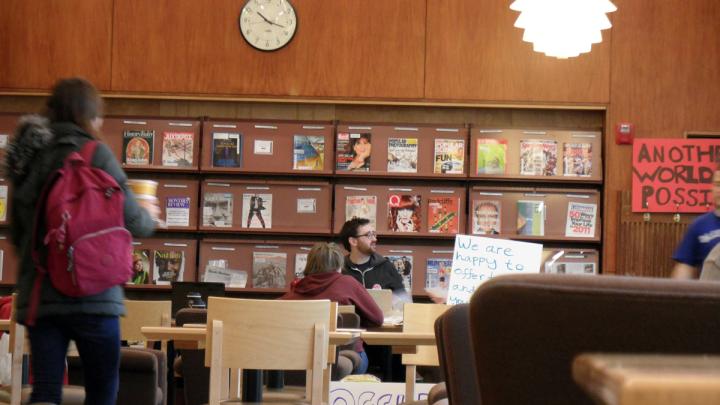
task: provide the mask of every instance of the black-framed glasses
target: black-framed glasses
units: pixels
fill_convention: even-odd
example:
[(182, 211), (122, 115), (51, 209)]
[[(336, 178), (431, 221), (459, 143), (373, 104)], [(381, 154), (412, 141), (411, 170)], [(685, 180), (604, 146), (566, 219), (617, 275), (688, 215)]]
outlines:
[(357, 238), (366, 237), (370, 239), (376, 238), (377, 237), (377, 233), (374, 231), (370, 231), (364, 234), (354, 236)]

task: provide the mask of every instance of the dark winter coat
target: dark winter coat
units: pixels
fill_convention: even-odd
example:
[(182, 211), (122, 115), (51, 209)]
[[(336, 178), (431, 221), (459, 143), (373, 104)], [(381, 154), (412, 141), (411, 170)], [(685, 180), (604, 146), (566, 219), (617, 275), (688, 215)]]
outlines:
[(327, 299), (342, 305), (355, 305), (355, 312), (361, 317), (361, 326), (380, 326), (383, 322), (383, 313), (364, 287), (351, 277), (335, 272), (327, 272), (308, 275), (293, 284), (290, 291), (281, 297), (281, 299), (292, 300)]
[(357, 280), (368, 289), (371, 289), (378, 285), (383, 289), (390, 289), (395, 293), (406, 291), (405, 290), (402, 277), (389, 260), (381, 255), (373, 253), (369, 260), (369, 267), (363, 271), (359, 269), (357, 265), (351, 262), (349, 255), (345, 257), (342, 273), (351, 276)]
[[(65, 158), (70, 152), (79, 150), (92, 136), (79, 127), (70, 123), (49, 123), (44, 118), (37, 116), (22, 117), (14, 138), (8, 148), (4, 169), (12, 184), (12, 197), (9, 214), (11, 238), (19, 261), (16, 288), (18, 294), (16, 315), (19, 322), (25, 322), (32, 288), (37, 274), (32, 258), (32, 236), (36, 207), (43, 187), (50, 174), (61, 166)], [(95, 295), (77, 298), (65, 296), (54, 288), (46, 276), (42, 282), (40, 303), (37, 314), (38, 318), (51, 315), (85, 314), (117, 316), (125, 314), (123, 286), (116, 286)], [(148, 213), (138, 205), (132, 193), (126, 186), (127, 177), (108, 147), (100, 142), (92, 159), (92, 165), (105, 171), (115, 179), (124, 191), (125, 197), (124, 215), (126, 228), (137, 238), (152, 235), (154, 228), (154, 222)], [(42, 222), (38, 232), (38, 243), (41, 260), (48, 254), (41, 243), (46, 231)]]

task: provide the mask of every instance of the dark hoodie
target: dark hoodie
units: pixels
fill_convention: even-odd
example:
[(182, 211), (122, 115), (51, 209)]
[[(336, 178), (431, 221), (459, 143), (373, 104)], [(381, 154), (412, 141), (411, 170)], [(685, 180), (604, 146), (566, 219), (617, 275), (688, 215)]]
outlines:
[(381, 255), (374, 252), (367, 263), (360, 265), (354, 264), (350, 259), (349, 255), (345, 257), (342, 273), (353, 277), (368, 289), (372, 289), (378, 286), (383, 289), (390, 289), (395, 293), (404, 292), (405, 290), (402, 277), (389, 260)]
[(291, 290), (280, 298), (286, 300), (297, 300), (328, 299), (341, 305), (355, 305), (355, 312), (361, 317), (361, 326), (378, 326), (382, 325), (384, 318), (381, 310), (363, 286), (351, 277), (335, 272), (310, 274), (291, 285)]
[[(17, 300), (17, 320), (25, 323), (33, 283), (37, 274), (32, 259), (32, 236), (36, 207), (43, 186), (52, 172), (61, 166), (66, 156), (72, 151), (77, 151), (88, 141), (92, 139), (91, 135), (72, 123), (49, 123), (45, 118), (35, 115), (22, 117), (14, 137), (10, 143), (2, 169), (10, 179), (13, 190), (9, 207), (10, 230), (12, 242), (15, 246), (18, 259)], [(116, 286), (96, 295), (76, 298), (66, 296), (54, 289), (47, 276), (41, 286), (41, 296), (37, 316), (83, 314), (118, 316), (124, 313), (124, 295), (122, 286)], [(124, 215), (126, 228), (136, 237), (150, 236), (154, 229), (154, 223), (147, 211), (139, 207), (132, 193), (126, 186), (127, 177), (108, 147), (100, 142), (92, 159), (92, 165), (105, 171), (117, 181), (125, 193)], [(46, 231), (42, 222), (38, 231), (39, 253), (42, 261), (46, 254), (41, 241)]]

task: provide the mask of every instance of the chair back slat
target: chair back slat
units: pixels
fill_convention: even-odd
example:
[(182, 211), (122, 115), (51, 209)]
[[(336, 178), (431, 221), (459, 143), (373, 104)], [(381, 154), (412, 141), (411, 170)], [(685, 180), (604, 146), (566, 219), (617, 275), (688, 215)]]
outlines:
[(170, 326), (171, 323), (170, 318), (172, 301), (155, 301), (125, 300), (126, 315), (120, 318), (121, 339), (129, 341), (145, 341), (146, 339), (141, 332), (141, 327), (146, 326)]
[[(436, 319), (445, 312), (448, 306), (443, 304), (429, 304), (407, 303), (404, 305), (403, 326), (403, 332), (418, 333), (434, 333), (434, 324)], [(436, 346), (419, 346), (417, 352), (413, 354), (402, 354), (402, 363), (406, 365), (439, 366), (439, 362)]]

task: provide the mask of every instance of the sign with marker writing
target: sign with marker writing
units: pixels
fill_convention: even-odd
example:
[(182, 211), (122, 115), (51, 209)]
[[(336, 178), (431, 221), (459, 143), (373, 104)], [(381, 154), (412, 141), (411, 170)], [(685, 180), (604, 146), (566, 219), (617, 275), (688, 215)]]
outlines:
[(504, 274), (539, 273), (541, 264), (542, 250), (541, 244), (457, 234), (455, 240), (452, 267), (449, 286), (447, 304), (451, 305), (469, 302), (474, 291), (482, 283), (496, 276)]

